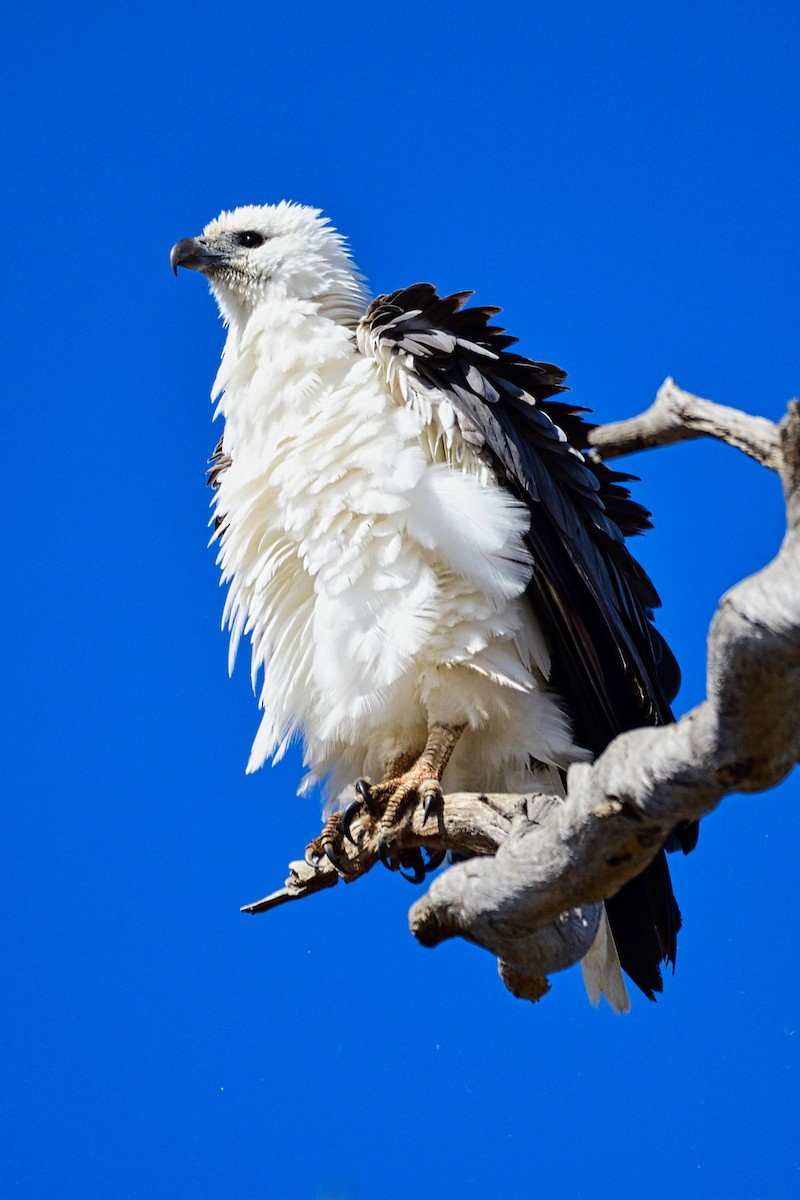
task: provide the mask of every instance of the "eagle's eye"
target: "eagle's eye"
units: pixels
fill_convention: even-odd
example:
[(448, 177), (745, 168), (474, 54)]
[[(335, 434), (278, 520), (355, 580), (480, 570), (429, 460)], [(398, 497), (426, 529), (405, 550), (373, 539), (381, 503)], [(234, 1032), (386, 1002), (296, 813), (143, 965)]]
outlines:
[(245, 231), (235, 235), (234, 239), (237, 245), (246, 248), (256, 248), (261, 246), (266, 240), (262, 234), (254, 231)]

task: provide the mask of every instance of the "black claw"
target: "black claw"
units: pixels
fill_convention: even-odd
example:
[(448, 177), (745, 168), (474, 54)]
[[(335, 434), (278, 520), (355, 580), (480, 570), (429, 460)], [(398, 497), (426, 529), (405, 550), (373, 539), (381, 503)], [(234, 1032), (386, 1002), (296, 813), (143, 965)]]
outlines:
[(378, 852), (379, 858), (383, 865), (389, 870), (393, 872), (398, 870), (398, 865), (396, 861), (390, 857), (387, 844), (382, 840), (378, 843)]
[(347, 867), (337, 855), (332, 843), (326, 840), (323, 844), (323, 850), (325, 855), (333, 867), (341, 874), (347, 874)]
[[(419, 849), (414, 849), (404, 853), (401, 858), (401, 865), (400, 873), (404, 879), (413, 884), (418, 884), (424, 881), (426, 873), (426, 865)], [(413, 870), (413, 875), (406, 874), (406, 872), (402, 870), (402, 866), (408, 867)]]
[(319, 855), (314, 851), (310, 845), (306, 847), (304, 854), (304, 862), (312, 868), (318, 867), (320, 859)]
[(354, 817), (358, 812), (361, 806), (361, 801), (357, 799), (349, 803), (342, 812), (341, 817), (341, 830), (343, 835), (353, 846), (357, 847), (362, 839), (363, 835), (357, 840), (353, 836), (351, 830), (351, 824)]
[(435, 793), (429, 792), (425, 797), (423, 807), (423, 824), (427, 822), (433, 811), (434, 805), (438, 798)]
[(446, 854), (446, 850), (439, 850), (429, 855), (426, 865), (426, 873), (433, 871), (444, 861)]
[(356, 781), (355, 785), (355, 789), (368, 811), (372, 814), (374, 813), (374, 807), (371, 789), (370, 785), (366, 779), (362, 778)]

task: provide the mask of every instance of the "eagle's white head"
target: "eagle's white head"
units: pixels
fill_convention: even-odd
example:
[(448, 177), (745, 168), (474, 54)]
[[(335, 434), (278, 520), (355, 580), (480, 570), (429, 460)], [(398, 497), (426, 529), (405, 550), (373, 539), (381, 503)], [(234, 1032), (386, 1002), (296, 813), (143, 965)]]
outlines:
[(317, 209), (283, 201), (276, 205), (247, 206), (223, 212), (208, 224), (200, 237), (182, 239), (171, 249), (170, 262), (176, 275), (179, 265), (205, 274), (226, 323), (243, 324), (257, 307), (267, 301), (301, 301), (317, 306), (318, 311), (341, 323), (356, 324), (369, 300), (362, 277), (353, 263), (345, 240)]

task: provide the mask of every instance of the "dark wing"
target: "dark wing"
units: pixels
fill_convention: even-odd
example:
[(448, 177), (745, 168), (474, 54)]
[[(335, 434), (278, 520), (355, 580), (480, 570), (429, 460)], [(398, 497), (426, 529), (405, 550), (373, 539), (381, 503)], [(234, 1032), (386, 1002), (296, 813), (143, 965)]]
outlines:
[[(232, 461), (229, 454), (223, 450), (223, 440), (221, 437), (208, 461), (209, 467), (207, 471), (207, 485), (215, 490), (219, 487), (220, 477), (230, 465)], [(224, 515), (217, 512), (214, 518), (214, 532), (219, 536), (225, 523)]]
[(232, 461), (230, 456), (223, 448), (223, 440), (221, 437), (208, 461), (207, 480), (207, 486), (216, 489), (219, 485), (219, 479), (222, 473), (231, 465)]
[[(583, 421), (583, 410), (557, 397), (565, 391), (565, 373), (551, 364), (528, 360), (508, 350), (517, 340), (489, 322), (501, 310), (487, 307), (463, 308), (469, 292), (441, 298), (430, 284), (418, 284), (374, 300), (361, 322), (360, 335), (381, 358), (402, 354), (408, 402), (450, 400), (464, 441), (492, 468), (501, 484), (527, 504), (532, 516), (528, 542), (535, 568), (527, 594), (548, 637), (553, 662), (551, 682), (570, 708), (576, 740), (598, 755), (619, 732), (639, 726), (672, 721), (670, 706), (681, 680), (675, 659), (651, 620), (659, 601), (653, 585), (627, 548), (625, 538), (649, 527), (649, 513), (631, 499), (626, 484), (631, 478), (583, 455), (592, 426)], [(661, 989), (660, 962), (674, 962), (680, 918), (664, 853), (606, 904), (623, 967), (648, 996)], [(687, 851), (696, 839), (696, 828), (676, 830), (677, 841)]]

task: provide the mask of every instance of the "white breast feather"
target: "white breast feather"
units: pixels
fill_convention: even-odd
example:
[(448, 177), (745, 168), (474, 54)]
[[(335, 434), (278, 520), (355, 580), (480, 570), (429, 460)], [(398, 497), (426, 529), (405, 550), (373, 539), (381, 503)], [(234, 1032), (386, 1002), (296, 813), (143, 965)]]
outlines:
[[(562, 712), (546, 692), (549, 652), (529, 606), (520, 602), (532, 569), (523, 541), (529, 518), (527, 510), (496, 484), (488, 469), (468, 454), (459, 468), (448, 459), (456, 440), (451, 410), (407, 408), (388, 389), (383, 365), (357, 353), (352, 332), (299, 306), (262, 304), (241, 333), (231, 330), (216, 385), (226, 423), (222, 447), (233, 462), (221, 475), (215, 505), (222, 519), (219, 554), (223, 580), (230, 585), (223, 619), (231, 631), (230, 667), (243, 635), (250, 635), (253, 686), (260, 677), (262, 717), (247, 770), (282, 755), (293, 738), (302, 735), (312, 778), (328, 777), (329, 793), (376, 764), (388, 746), (422, 738), (429, 719), (465, 720), (470, 727), (455, 753), (450, 772), (480, 770), (483, 786), (502, 786), (501, 773), (530, 777), (530, 757), (559, 766), (579, 755)], [(402, 372), (394, 371), (391, 385), (402, 390)]]

